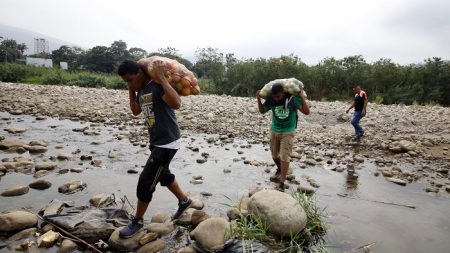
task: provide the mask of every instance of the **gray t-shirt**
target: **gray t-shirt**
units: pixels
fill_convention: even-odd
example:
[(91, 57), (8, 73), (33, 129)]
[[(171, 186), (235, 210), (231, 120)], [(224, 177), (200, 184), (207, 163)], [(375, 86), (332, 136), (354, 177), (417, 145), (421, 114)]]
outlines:
[(180, 133), (174, 110), (162, 100), (164, 93), (162, 86), (151, 81), (147, 84), (138, 92), (136, 100), (142, 110), (144, 116), (146, 127), (147, 125), (150, 137), (150, 144), (151, 146), (168, 144), (180, 138)]

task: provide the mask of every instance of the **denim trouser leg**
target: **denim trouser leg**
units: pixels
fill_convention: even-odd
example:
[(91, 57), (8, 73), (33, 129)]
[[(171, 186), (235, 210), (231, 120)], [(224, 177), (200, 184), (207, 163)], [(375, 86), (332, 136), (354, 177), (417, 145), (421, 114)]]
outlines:
[(355, 111), (354, 114), (353, 118), (351, 122), (351, 123), (355, 129), (356, 138), (357, 137), (361, 137), (363, 135), (364, 131), (360, 125), (359, 124), (360, 120), (362, 117), (362, 112), (360, 111)]

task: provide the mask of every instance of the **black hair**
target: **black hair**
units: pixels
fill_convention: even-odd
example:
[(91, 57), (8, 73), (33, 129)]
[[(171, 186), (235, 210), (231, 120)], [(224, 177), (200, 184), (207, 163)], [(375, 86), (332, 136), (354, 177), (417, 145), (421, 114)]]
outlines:
[(129, 74), (135, 74), (139, 72), (140, 67), (137, 62), (129, 60), (124, 60), (120, 65), (118, 69), (118, 73), (121, 77), (122, 76)]
[(271, 91), (272, 95), (279, 94), (277, 93), (283, 92), (284, 94), (284, 89), (282, 85), (278, 83), (277, 83), (273, 85)]

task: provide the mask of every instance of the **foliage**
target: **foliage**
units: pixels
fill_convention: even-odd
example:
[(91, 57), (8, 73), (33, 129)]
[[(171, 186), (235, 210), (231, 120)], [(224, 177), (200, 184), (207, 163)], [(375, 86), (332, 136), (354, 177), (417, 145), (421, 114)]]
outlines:
[(0, 64), (0, 81), (7, 82), (20, 82), (37, 84), (58, 85), (74, 85), (84, 87), (105, 87), (111, 89), (125, 89), (126, 86), (119, 76), (115, 75), (82, 71), (65, 71), (60, 69), (39, 67), (26, 65), (12, 64)]
[[(360, 55), (356, 55), (338, 59), (332, 57), (326, 58), (314, 65), (306, 65), (299, 56), (293, 54), (267, 58), (260, 58), (238, 59), (231, 53), (223, 54), (219, 49), (211, 47), (196, 49), (194, 63), (183, 57), (177, 49), (172, 47), (160, 48), (155, 52), (148, 53), (142, 48), (133, 47), (129, 49), (126, 42), (119, 40), (114, 42), (109, 46), (96, 46), (87, 50), (76, 47), (62, 46), (58, 49), (53, 51), (50, 56), (57, 68), (62, 60), (68, 62), (69, 70), (107, 73), (115, 75), (117, 68), (122, 61), (128, 59), (137, 60), (143, 57), (158, 55), (174, 59), (183, 64), (198, 76), (202, 90), (209, 93), (224, 94), (236, 96), (254, 96), (257, 90), (261, 89), (264, 85), (273, 79), (295, 77), (303, 82), (310, 99), (320, 101), (349, 100), (352, 96), (352, 88), (358, 84), (368, 93), (370, 101), (380, 104), (433, 104), (450, 105), (450, 62), (437, 57), (425, 59), (421, 64), (400, 65), (389, 59), (380, 59), (370, 64)], [(23, 53), (26, 48), (25, 44), (19, 44), (14, 40), (2, 40), (0, 47), (0, 62), (4, 62), (5, 51), (7, 62), (15, 62), (23, 59)], [(0, 73), (2, 80), (12, 81), (27, 80), (34, 82), (41, 79), (35, 77), (30, 78), (29, 69), (3, 67), (4, 72)], [(97, 87), (105, 81), (100, 78), (83, 76), (77, 81), (71, 81), (72, 84)], [(60, 75), (53, 73), (45, 77), (45, 83), (70, 82)], [(114, 86), (122, 87), (116, 79)], [(48, 55), (39, 55), (44, 58)], [(109, 88), (112, 84), (108, 82)]]

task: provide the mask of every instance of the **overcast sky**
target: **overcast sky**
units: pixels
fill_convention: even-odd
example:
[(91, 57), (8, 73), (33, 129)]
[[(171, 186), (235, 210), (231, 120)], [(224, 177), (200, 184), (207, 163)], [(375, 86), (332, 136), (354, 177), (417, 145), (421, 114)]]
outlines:
[(340, 58), (361, 53), (370, 63), (380, 58), (390, 58), (396, 62), (404, 64), (421, 62), (425, 58), (437, 56), (450, 61), (450, 0), (313, 0), (306, 1), (294, 0), (255, 1), (243, 0), (201, 1), (163, 0), (159, 1), (135, 0), (1, 0), (0, 23), (30, 30), (77, 44), (86, 48), (101, 45), (109, 46), (114, 40), (123, 40), (131, 47), (140, 47), (150, 52), (162, 47), (175, 47), (185, 56), (191, 58), (198, 47), (214, 47), (225, 53), (233, 53), (239, 58), (281, 56), (279, 55), (294, 53), (307, 63), (314, 64), (326, 57)]

